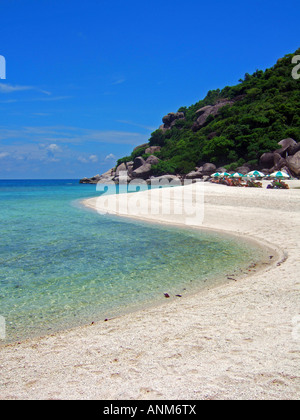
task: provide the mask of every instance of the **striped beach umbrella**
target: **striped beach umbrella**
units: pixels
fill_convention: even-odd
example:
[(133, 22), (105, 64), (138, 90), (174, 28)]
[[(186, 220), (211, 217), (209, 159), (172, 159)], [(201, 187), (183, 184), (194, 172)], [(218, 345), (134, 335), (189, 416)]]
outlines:
[(270, 177), (279, 178), (290, 178), (290, 177), (286, 172), (282, 171), (277, 171), (279, 172), (275, 172), (270, 175)]
[(222, 177), (229, 177), (230, 175), (230, 173), (226, 172), (224, 172), (219, 175)]
[(259, 171), (255, 170), (256, 171), (252, 171), (247, 174), (248, 176), (259, 177), (265, 177), (265, 174)]
[(237, 172), (231, 175), (230, 176), (230, 177), (235, 178), (240, 178), (244, 177), (244, 175), (240, 173)]
[(216, 178), (220, 177), (221, 175), (221, 173), (217, 172), (213, 174), (212, 173), (211, 177)]

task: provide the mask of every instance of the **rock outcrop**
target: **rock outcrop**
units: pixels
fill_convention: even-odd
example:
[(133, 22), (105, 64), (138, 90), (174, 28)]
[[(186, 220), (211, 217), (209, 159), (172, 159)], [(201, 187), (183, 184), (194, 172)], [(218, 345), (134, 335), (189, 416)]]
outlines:
[(159, 163), (160, 159), (157, 157), (153, 155), (151, 155), (147, 158), (146, 163), (147, 163), (151, 165), (155, 165)]
[(132, 177), (135, 178), (147, 179), (149, 176), (151, 172), (151, 168), (152, 168), (151, 164), (145, 162), (144, 164), (140, 166), (132, 172)]
[(196, 113), (198, 115), (197, 119), (194, 124), (193, 123), (192, 129), (194, 132), (198, 131), (200, 128), (204, 126), (209, 116), (214, 116), (218, 114), (219, 110), (223, 107), (227, 105), (231, 106), (233, 105), (235, 101), (227, 99), (224, 99), (219, 101), (214, 105), (208, 105), (197, 110)]
[(127, 171), (127, 167), (126, 163), (123, 163), (119, 165), (116, 170), (115, 173), (116, 176), (119, 176), (119, 173), (122, 171)]
[(91, 178), (84, 178), (79, 181), (83, 184), (87, 184), (108, 183), (112, 182), (119, 183), (120, 172), (127, 172), (128, 182), (134, 179), (148, 179), (152, 174), (152, 166), (158, 164), (160, 160), (157, 156), (153, 155), (153, 153), (161, 151), (161, 147), (157, 146), (153, 146), (147, 147), (150, 143), (146, 143), (135, 148), (134, 151), (141, 149), (145, 154), (150, 154), (146, 160), (141, 156), (137, 156), (133, 161), (128, 162), (124, 162), (119, 165), (115, 168), (113, 168), (101, 175), (96, 175)]
[(138, 146), (136, 146), (133, 150), (133, 152), (135, 152), (140, 149), (144, 149), (145, 150), (149, 145), (149, 143), (146, 143), (142, 144)]
[(287, 157), (286, 159), (288, 168), (289, 168), (291, 172), (295, 174), (296, 176), (300, 176), (300, 151), (297, 152), (297, 153), (292, 156)]
[(217, 168), (214, 164), (210, 163), (206, 163), (202, 166), (202, 170), (201, 171), (203, 175), (209, 175), (213, 174), (216, 170)]
[(197, 179), (197, 178), (201, 179), (203, 176), (202, 172), (197, 170), (193, 171), (192, 171), (186, 175), (186, 179)]
[(158, 152), (162, 149), (161, 148), (160, 146), (151, 146), (145, 149), (145, 154), (152, 154), (156, 152)]
[(80, 180), (80, 183), (83, 184), (90, 184), (107, 183), (111, 183), (115, 177), (115, 173), (112, 174), (114, 175), (109, 175), (108, 172), (111, 173), (112, 170), (111, 170), (106, 173), (102, 175), (96, 175), (90, 178), (84, 178)]
[(163, 120), (163, 125), (160, 126), (160, 129), (164, 131), (166, 131), (170, 129), (175, 125), (177, 120), (184, 120), (185, 118), (185, 114), (182, 112), (178, 112), (176, 113), (170, 113), (163, 117), (162, 122)]
[(263, 168), (269, 169), (273, 167), (274, 165), (274, 153), (272, 152), (267, 152), (269, 153), (264, 153), (260, 158), (260, 166)]
[(293, 138), (282, 139), (278, 144), (282, 147), (272, 152), (264, 153), (260, 159), (260, 167), (266, 172), (271, 173), (275, 171), (284, 170), (284, 169), (293, 176), (300, 177), (300, 143), (297, 143)]
[(136, 157), (133, 162), (133, 171), (134, 171), (145, 164), (146, 163), (144, 159), (142, 158), (144, 157), (138, 156), (140, 157)]
[(286, 138), (277, 143), (281, 146), (281, 149), (279, 149), (276, 151), (279, 155), (283, 156), (284, 153), (288, 154), (292, 154), (291, 153), (293, 149), (297, 144), (297, 143), (294, 139), (290, 138)]
[(196, 167), (194, 171), (192, 171), (185, 176), (186, 179), (195, 179), (199, 178), (202, 179), (203, 177), (212, 175), (217, 169), (215, 165), (211, 163), (205, 163), (200, 167)]
[(241, 174), (245, 175), (250, 172), (251, 168), (248, 166), (240, 166), (242, 167), (238, 167), (236, 170), (236, 172), (241, 173)]

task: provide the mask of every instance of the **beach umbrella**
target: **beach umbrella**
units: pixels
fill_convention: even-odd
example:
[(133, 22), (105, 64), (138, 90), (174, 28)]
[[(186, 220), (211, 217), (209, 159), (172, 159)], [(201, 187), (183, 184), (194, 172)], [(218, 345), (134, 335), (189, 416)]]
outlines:
[(210, 176), (216, 178), (221, 176), (221, 173), (217, 172), (213, 174)]
[(232, 173), (231, 177), (236, 178), (240, 178), (244, 177), (244, 175), (240, 173), (237, 172), (233, 174)]
[(265, 174), (259, 171), (255, 170), (256, 171), (252, 171), (247, 174), (248, 176), (261, 177), (265, 177)]
[(270, 177), (279, 178), (290, 178), (290, 177), (287, 173), (282, 171), (277, 171), (279, 172), (275, 172), (270, 175)]
[(222, 177), (226, 177), (230, 176), (230, 174), (226, 172), (224, 172), (219, 175)]

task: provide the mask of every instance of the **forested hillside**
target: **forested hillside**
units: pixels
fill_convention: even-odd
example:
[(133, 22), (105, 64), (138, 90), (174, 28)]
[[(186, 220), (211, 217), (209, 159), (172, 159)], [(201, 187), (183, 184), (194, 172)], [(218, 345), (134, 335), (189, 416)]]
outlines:
[[(149, 140), (149, 146), (160, 146), (161, 150), (151, 153), (159, 158), (158, 162), (151, 167), (154, 175), (166, 173), (173, 174), (186, 174), (205, 162), (209, 162), (233, 170), (247, 162), (251, 166), (258, 165), (260, 156), (264, 153), (278, 149), (278, 141), (287, 138), (293, 138), (296, 142), (300, 142), (300, 80), (292, 78), (292, 71), (295, 66), (292, 62), (292, 57), (300, 54), (300, 48), (294, 53), (279, 59), (273, 67), (264, 71), (258, 70), (251, 75), (247, 73), (235, 86), (230, 86), (208, 92), (206, 97), (195, 104), (188, 107), (182, 107), (175, 113), (171, 113), (163, 118), (164, 124), (152, 134)], [(150, 155), (145, 153), (145, 146), (134, 150), (132, 155), (119, 160), (118, 164), (133, 161), (135, 157), (142, 155), (145, 160)]]

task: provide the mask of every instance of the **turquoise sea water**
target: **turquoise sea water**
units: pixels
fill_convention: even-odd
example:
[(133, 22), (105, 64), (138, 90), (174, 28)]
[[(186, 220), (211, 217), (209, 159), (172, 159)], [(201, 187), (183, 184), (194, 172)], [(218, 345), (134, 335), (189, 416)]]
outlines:
[(95, 185), (80, 185), (77, 180), (57, 181), (0, 181), (0, 316), (5, 319), (6, 339), (0, 340), (0, 344), (46, 334), (62, 329), (106, 319), (143, 307), (165, 301), (164, 292), (172, 297), (178, 294), (184, 295), (204, 287), (212, 286), (224, 281), (224, 275), (233, 273), (262, 258), (262, 251), (249, 244), (241, 243), (230, 237), (192, 230), (158, 226), (111, 216), (101, 216), (80, 206), (79, 200), (98, 195)]

